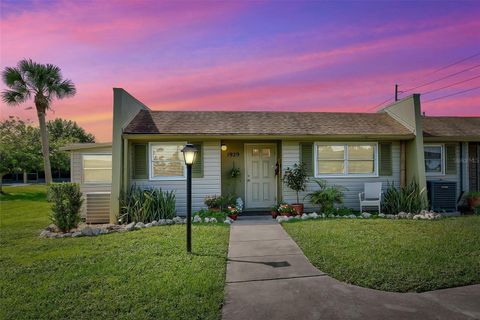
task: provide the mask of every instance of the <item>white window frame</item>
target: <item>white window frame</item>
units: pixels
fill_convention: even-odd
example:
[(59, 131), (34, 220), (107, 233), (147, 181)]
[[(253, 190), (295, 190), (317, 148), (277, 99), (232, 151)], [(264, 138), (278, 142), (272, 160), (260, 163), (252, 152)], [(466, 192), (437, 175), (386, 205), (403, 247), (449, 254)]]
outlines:
[(84, 169), (85, 171), (84, 160), (85, 156), (110, 156), (112, 159), (112, 167), (109, 169), (113, 172), (113, 160), (112, 153), (82, 153), (81, 155), (82, 159), (81, 164), (81, 176), (82, 184), (93, 185), (111, 185), (112, 183), (112, 178), (109, 182), (101, 181), (92, 181), (86, 182), (85, 180)]
[(425, 147), (440, 147), (441, 149), (441, 172), (427, 172), (426, 165), (425, 168), (425, 175), (428, 176), (444, 176), (445, 174), (445, 145), (442, 143), (435, 143), (431, 144), (424, 144), (423, 153), (424, 151), (424, 166), (426, 161), (425, 156)]
[(149, 175), (149, 180), (173, 181), (186, 180), (186, 166), (184, 163), (183, 169), (184, 175), (182, 176), (156, 177), (153, 176), (153, 170), (152, 151), (152, 147), (156, 146), (157, 145), (183, 145), (183, 146), (187, 144), (187, 142), (183, 141), (157, 141), (155, 142), (149, 142), (148, 153), (148, 159), (149, 167), (148, 165)]
[[(378, 142), (345, 142), (315, 142), (314, 145), (314, 173), (316, 178), (357, 178), (374, 177), (378, 177)], [(344, 174), (318, 174), (318, 145), (342, 145), (345, 147), (344, 158)], [(372, 145), (374, 148), (374, 173), (370, 174), (356, 174), (348, 173), (348, 145)]]

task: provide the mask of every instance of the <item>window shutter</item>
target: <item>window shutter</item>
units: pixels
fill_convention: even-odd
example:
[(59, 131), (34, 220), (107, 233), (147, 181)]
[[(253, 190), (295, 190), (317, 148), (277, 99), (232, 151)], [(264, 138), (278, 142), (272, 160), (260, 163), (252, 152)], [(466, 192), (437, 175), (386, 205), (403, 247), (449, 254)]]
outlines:
[(305, 165), (308, 177), (309, 176), (314, 176), (314, 152), (313, 148), (314, 144), (310, 142), (306, 142), (304, 143), (300, 143), (300, 162), (303, 162)]
[(134, 144), (133, 147), (133, 178), (136, 179), (146, 179), (148, 178), (147, 171), (148, 166), (147, 161), (147, 145), (145, 144)]
[(203, 144), (201, 143), (194, 143), (194, 145), (197, 149), (198, 150), (196, 156), (194, 164), (192, 166), (192, 177), (195, 178), (203, 178), (203, 166), (204, 168), (203, 159)]
[(445, 147), (445, 174), (456, 174), (457, 172), (457, 161), (456, 148), (456, 144), (446, 144)]
[(392, 143), (390, 142), (382, 142), (380, 143), (379, 144), (379, 152), (378, 150), (379, 158), (379, 175), (382, 176), (391, 176), (392, 174)]

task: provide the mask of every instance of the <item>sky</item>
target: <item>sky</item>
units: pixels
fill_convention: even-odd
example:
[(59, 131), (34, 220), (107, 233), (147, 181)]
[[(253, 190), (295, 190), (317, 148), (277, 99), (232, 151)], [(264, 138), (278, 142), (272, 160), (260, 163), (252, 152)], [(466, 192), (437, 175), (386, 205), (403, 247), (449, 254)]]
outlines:
[[(351, 1), (171, 1), (21, 1), (1, 0), (0, 67), (15, 66), (22, 58), (30, 58), (39, 63), (51, 63), (61, 67), (63, 76), (76, 83), (77, 93), (74, 97), (53, 102), (48, 119), (59, 117), (75, 121), (102, 142), (111, 140), (112, 121), (113, 87), (122, 87), (153, 110), (215, 110), (375, 112), (381, 103), (389, 99), (393, 100), (395, 83), (399, 85), (400, 98), (416, 93), (421, 93), (422, 109), (428, 115), (480, 116), (480, 1)], [(31, 101), (18, 106), (0, 105), (1, 119), (15, 116), (37, 122), (36, 114)]]

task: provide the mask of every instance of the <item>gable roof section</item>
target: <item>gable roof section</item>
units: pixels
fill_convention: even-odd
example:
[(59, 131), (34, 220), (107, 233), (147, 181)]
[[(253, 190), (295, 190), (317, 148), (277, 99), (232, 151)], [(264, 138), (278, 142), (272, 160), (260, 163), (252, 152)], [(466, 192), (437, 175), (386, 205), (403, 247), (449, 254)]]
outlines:
[(215, 111), (155, 111), (141, 110), (123, 130), (125, 134), (198, 135), (220, 135), (259, 136), (268, 135), (295, 136), (316, 136), (327, 135), (350, 136), (360, 135), (365, 136), (413, 136), (412, 132), (385, 113), (341, 113), (319, 112), (237, 112)]
[(480, 141), (480, 117), (423, 117), (422, 121), (424, 137), (427, 138), (436, 138), (434, 137), (463, 140), (473, 140)]

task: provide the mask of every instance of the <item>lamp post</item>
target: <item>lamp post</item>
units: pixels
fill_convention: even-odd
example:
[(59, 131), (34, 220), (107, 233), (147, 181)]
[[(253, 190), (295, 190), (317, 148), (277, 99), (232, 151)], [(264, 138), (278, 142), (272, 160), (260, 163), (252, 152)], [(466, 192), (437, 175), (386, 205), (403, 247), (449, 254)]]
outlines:
[(191, 206), (192, 194), (192, 166), (195, 161), (197, 150), (193, 144), (186, 144), (184, 148), (181, 150), (183, 154), (186, 166), (187, 172), (187, 231), (187, 252), (191, 254), (191, 218), (192, 210)]

